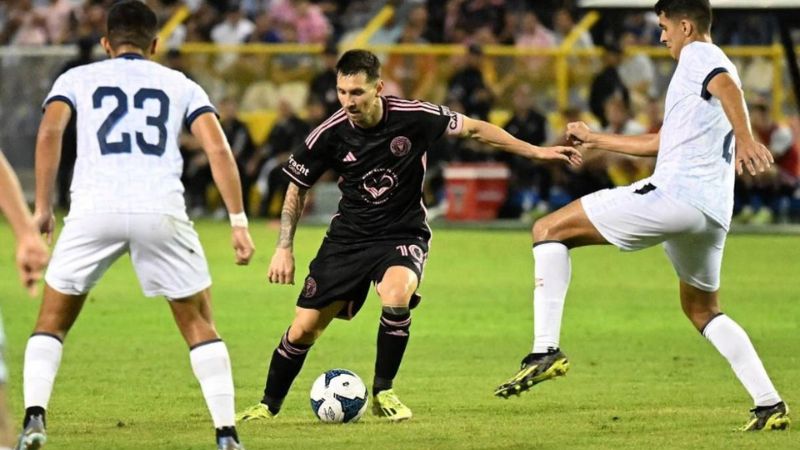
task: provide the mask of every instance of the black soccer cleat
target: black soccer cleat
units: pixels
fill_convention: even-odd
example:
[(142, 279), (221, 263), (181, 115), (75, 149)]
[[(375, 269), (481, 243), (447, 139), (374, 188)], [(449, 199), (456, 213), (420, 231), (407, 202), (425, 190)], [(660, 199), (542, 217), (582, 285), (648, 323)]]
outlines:
[(569, 368), (569, 362), (565, 354), (558, 349), (552, 349), (545, 353), (532, 353), (528, 355), (522, 360), (520, 371), (505, 383), (496, 388), (494, 395), (503, 398), (507, 398), (513, 395), (517, 395), (528, 390), (539, 383), (556, 377), (565, 375)]
[(789, 416), (789, 409), (783, 401), (771, 406), (761, 406), (751, 409), (752, 416), (749, 420), (739, 431), (754, 431), (783, 430), (788, 429), (791, 423)]

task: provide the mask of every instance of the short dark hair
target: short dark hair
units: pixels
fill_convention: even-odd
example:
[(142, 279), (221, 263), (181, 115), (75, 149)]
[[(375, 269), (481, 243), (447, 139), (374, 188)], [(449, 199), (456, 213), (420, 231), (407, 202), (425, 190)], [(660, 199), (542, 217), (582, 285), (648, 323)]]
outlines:
[(336, 65), (336, 72), (342, 75), (354, 75), (364, 72), (368, 81), (374, 81), (380, 77), (380, 69), (381, 65), (377, 56), (370, 51), (358, 49), (354, 49), (346, 52), (340, 57)]
[(106, 27), (106, 36), (113, 49), (125, 44), (132, 45), (146, 51), (156, 37), (158, 30), (158, 21), (156, 15), (146, 4), (138, 0), (123, 0), (112, 5), (108, 13)]
[(692, 20), (696, 25), (701, 33), (709, 33), (712, 22), (712, 12), (709, 0), (658, 0), (654, 8), (656, 14), (664, 13), (665, 17), (672, 19), (678, 16), (683, 16)]

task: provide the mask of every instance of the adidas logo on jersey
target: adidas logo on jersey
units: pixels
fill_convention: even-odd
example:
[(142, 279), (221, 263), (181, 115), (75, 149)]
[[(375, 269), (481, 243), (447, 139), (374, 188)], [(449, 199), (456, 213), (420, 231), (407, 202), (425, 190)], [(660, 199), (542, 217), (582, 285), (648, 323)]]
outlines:
[(352, 152), (348, 152), (346, 156), (344, 157), (342, 161), (347, 162), (353, 162), (357, 161), (357, 160), (355, 156)]

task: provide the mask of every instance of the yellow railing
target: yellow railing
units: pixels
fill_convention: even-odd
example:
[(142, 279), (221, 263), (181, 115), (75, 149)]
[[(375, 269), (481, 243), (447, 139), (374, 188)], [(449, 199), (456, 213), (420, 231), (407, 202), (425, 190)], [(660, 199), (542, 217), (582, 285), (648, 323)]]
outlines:
[[(556, 100), (559, 108), (564, 109), (569, 106), (569, 58), (578, 57), (601, 57), (604, 51), (600, 48), (584, 49), (576, 49), (574, 46), (581, 34), (588, 31), (600, 19), (600, 14), (595, 11), (589, 11), (565, 39), (559, 47), (551, 48), (541, 48), (494, 45), (487, 45), (482, 48), (484, 55), (488, 57), (548, 57), (554, 59), (555, 65)], [(381, 54), (447, 56), (464, 55), (467, 50), (465, 46), (458, 44), (413, 44), (373, 45), (369, 44), (370, 38), (393, 17), (394, 9), (390, 6), (385, 6), (352, 41), (341, 44), (340, 48), (363, 48)], [(253, 43), (234, 45), (225, 45), (203, 42), (192, 42), (181, 45), (181, 50), (188, 54), (213, 54), (230, 53), (264, 55), (295, 54), (321, 54), (324, 48), (322, 44), (301, 44), (291, 43), (269, 44)], [(772, 115), (779, 119), (782, 115), (782, 105), (784, 98), (784, 89), (782, 77), (784, 64), (783, 50), (779, 43), (768, 46), (735, 46), (723, 47), (724, 52), (731, 57), (762, 57), (770, 59), (773, 68), (772, 93)], [(178, 9), (158, 35), (163, 43), (179, 24), (189, 16), (188, 8), (183, 7)], [(663, 47), (637, 46), (625, 49), (626, 54), (643, 54), (653, 57), (664, 58), (669, 57), (669, 50)], [(800, 45), (796, 49), (800, 54)]]
[(183, 5), (178, 8), (172, 16), (164, 25), (157, 35), (160, 43), (158, 50), (160, 52), (167, 51), (165, 44), (176, 28), (180, 25), (189, 17), (191, 13), (189, 9), (186, 5)]

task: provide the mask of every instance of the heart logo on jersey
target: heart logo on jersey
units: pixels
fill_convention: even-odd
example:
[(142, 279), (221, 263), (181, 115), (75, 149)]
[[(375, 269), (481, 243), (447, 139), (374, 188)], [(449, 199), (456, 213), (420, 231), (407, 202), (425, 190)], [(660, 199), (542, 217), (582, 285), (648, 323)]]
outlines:
[(411, 141), (407, 137), (403, 136), (398, 136), (393, 139), (390, 144), (390, 149), (393, 154), (398, 157), (402, 157), (406, 155), (410, 152), (411, 148)]
[(373, 204), (380, 204), (389, 199), (389, 193), (397, 186), (397, 176), (391, 171), (387, 169), (376, 169), (366, 174), (362, 179), (362, 188), (369, 196), (363, 195), (364, 199)]

